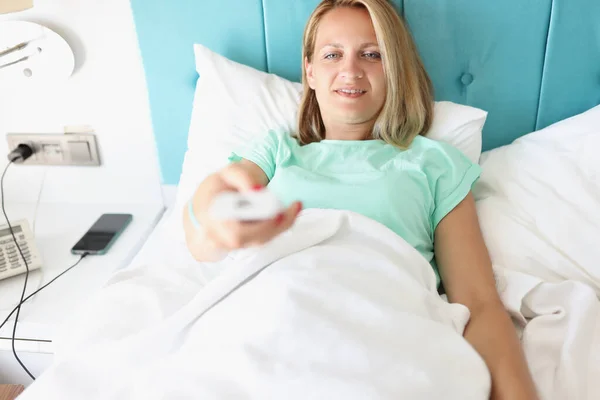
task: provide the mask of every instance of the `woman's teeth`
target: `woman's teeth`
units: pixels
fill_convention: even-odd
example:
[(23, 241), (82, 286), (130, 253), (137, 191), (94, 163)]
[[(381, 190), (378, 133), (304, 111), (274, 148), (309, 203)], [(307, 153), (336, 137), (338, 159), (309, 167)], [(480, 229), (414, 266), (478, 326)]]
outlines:
[(366, 92), (362, 90), (355, 90), (341, 89), (337, 91), (342, 93), (349, 94), (361, 94)]

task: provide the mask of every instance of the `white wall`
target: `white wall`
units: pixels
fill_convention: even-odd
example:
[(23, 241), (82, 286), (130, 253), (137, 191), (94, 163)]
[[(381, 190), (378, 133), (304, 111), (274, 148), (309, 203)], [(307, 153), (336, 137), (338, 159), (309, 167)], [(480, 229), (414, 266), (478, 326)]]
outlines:
[(0, 167), (4, 169), (7, 151), (6, 132), (62, 133), (65, 125), (90, 125), (96, 132), (103, 166), (99, 167), (63, 167), (11, 166), (5, 180), (6, 201), (35, 202), (45, 175), (41, 202), (106, 203), (162, 203), (159, 165), (151, 125), (146, 85), (129, 0), (35, 0), (32, 10), (0, 16), (0, 20), (24, 20), (43, 24), (63, 36), (75, 52), (75, 72), (63, 88), (53, 93), (41, 93), (33, 97), (21, 98), (14, 93), (0, 93)]

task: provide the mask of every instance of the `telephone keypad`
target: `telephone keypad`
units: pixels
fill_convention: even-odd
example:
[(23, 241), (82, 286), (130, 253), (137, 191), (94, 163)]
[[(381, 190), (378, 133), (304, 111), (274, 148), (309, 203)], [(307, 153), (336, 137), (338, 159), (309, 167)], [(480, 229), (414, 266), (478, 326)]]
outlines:
[(27, 220), (11, 221), (12, 234), (7, 224), (0, 226), (0, 280), (6, 278), (26, 272), (28, 268), (31, 271), (41, 267), (42, 262)]

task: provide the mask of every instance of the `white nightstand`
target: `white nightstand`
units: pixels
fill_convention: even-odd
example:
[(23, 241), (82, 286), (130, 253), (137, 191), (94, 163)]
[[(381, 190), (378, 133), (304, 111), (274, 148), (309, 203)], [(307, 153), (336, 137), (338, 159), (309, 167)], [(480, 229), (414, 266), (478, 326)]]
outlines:
[[(35, 227), (35, 240), (43, 261), (42, 269), (30, 272), (26, 296), (49, 281), (76, 262), (79, 258), (70, 253), (71, 248), (102, 213), (132, 213), (134, 219), (105, 256), (87, 256), (81, 263), (25, 303), (21, 310), (18, 323), (15, 348), (23, 362), (34, 375), (38, 375), (51, 363), (53, 351), (52, 341), (57, 328), (72, 311), (90, 294), (99, 289), (114, 272), (128, 265), (144, 243), (160, 219), (164, 211), (163, 204), (113, 204), (109, 205), (39, 204)], [(0, 331), (0, 383), (29, 384), (30, 379), (19, 366), (12, 353), (11, 342), (14, 316)], [(20, 300), (25, 276), (24, 274), (0, 281), (0, 324)], [(27, 218), (32, 226), (34, 204), (6, 204), (6, 211), (11, 220)]]

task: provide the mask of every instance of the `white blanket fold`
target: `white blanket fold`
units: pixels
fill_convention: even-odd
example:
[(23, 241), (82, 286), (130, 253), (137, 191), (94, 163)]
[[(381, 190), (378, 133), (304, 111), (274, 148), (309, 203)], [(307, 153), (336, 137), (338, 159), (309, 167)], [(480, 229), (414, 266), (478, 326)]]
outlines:
[(557, 283), (548, 283), (534, 277), (510, 270), (498, 271), (503, 302), (516, 320), (520, 322), (522, 342), (526, 357), (541, 398), (545, 400), (559, 400), (568, 399), (587, 400), (600, 399), (600, 311), (600, 304), (593, 288), (580, 282), (568, 281)]

